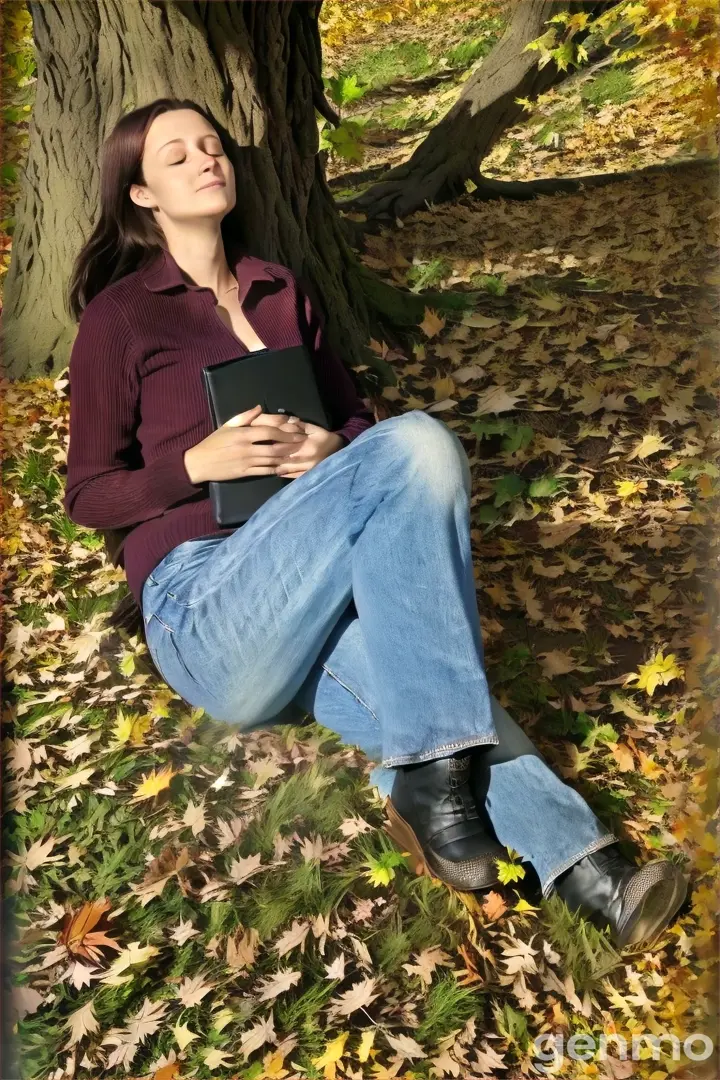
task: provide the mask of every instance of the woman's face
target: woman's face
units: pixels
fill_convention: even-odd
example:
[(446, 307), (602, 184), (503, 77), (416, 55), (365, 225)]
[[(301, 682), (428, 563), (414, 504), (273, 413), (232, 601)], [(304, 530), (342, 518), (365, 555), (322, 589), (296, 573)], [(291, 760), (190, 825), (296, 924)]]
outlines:
[(199, 219), (221, 219), (235, 206), (236, 196), (234, 170), (212, 125), (199, 113), (189, 108), (164, 112), (155, 118), (147, 131), (142, 164), (146, 185), (131, 184), (130, 196), (137, 205), (152, 208), (161, 227), (164, 222), (187, 222)]

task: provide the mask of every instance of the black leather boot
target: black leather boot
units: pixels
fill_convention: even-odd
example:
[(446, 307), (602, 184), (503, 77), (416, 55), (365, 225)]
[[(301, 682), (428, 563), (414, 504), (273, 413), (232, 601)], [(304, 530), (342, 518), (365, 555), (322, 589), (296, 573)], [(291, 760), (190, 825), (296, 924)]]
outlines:
[(397, 768), (391, 792), (386, 804), (389, 821), (386, 825), (387, 832), (403, 851), (409, 851), (415, 860), (415, 873), (421, 874), (425, 872), (462, 891), (485, 890), (498, 882), (495, 857), (507, 858), (508, 852), (484, 830), (470, 787), (471, 752), (461, 754)]
[(624, 857), (615, 843), (584, 857), (557, 878), (552, 887), (571, 909), (578, 912), (603, 929), (609, 926), (611, 936), (619, 948), (654, 939), (669, 925), (687, 895), (687, 880), (679, 868), (667, 860), (657, 860), (638, 867)]

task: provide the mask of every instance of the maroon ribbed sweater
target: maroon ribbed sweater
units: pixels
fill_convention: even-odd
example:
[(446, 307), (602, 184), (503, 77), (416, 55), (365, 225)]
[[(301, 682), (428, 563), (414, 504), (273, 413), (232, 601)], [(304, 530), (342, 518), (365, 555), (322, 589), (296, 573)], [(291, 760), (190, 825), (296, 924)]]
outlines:
[[(101, 531), (135, 526), (123, 542), (119, 559), (139, 606), (146, 577), (175, 546), (202, 535), (229, 535), (236, 529), (217, 527), (206, 483), (192, 484), (186, 472), (183, 453), (214, 431), (201, 373), (203, 367), (249, 353), (247, 348), (223, 322), (216, 310), (217, 300), (211, 288), (188, 284), (171, 253), (162, 250), (149, 263), (103, 289), (84, 309), (70, 359), (70, 433), (64, 506), (69, 517), (78, 524)], [(313, 357), (319, 386), (337, 432), (349, 442), (375, 423), (374, 416), (359, 397), (349, 373), (327, 343), (322, 320), (290, 268), (253, 257), (236, 248), (228, 253), (246, 318), (266, 346), (275, 349), (306, 343)]]

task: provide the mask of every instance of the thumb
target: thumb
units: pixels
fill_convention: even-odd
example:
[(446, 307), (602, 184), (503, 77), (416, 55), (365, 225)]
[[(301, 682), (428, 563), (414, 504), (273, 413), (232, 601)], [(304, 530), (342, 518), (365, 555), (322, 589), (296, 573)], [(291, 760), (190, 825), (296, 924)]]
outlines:
[(261, 411), (261, 405), (257, 404), (250, 409), (242, 412), (232, 417), (222, 425), (231, 427), (248, 425), (253, 417), (258, 415), (258, 411)]

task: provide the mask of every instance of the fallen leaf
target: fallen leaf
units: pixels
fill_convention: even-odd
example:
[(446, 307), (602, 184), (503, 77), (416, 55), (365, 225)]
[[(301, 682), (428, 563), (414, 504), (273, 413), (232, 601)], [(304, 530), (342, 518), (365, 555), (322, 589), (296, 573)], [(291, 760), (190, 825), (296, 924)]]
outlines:
[(134, 801), (138, 801), (153, 798), (161, 792), (169, 787), (171, 781), (178, 773), (173, 770), (171, 766), (167, 766), (158, 772), (154, 769), (150, 774), (146, 775), (141, 783), (136, 789), (132, 797)]
[(502, 895), (494, 891), (489, 891), (482, 904), (482, 910), (488, 919), (495, 921), (501, 917), (507, 909), (507, 905)]
[(424, 310), (424, 319), (419, 325), (428, 338), (434, 337), (438, 332), (444, 328), (446, 320), (438, 315), (434, 309), (430, 309), (426, 307)]
[(407, 1058), (412, 1060), (416, 1058), (423, 1059), (427, 1057), (427, 1055), (420, 1045), (415, 1040), (408, 1036), (401, 1034), (397, 1036), (393, 1036), (388, 1032), (384, 1032), (386, 1038), (391, 1047), (399, 1053), (402, 1058)]
[(257, 1000), (262, 1001), (271, 999), (285, 992), (300, 981), (302, 974), (300, 971), (296, 971), (285, 969), (281, 969), (267, 978), (262, 980), (259, 985), (260, 992), (257, 996)]
[(634, 758), (630, 747), (626, 744), (616, 744), (612, 749), (611, 752), (621, 772), (633, 771), (635, 767)]
[(672, 446), (664, 441), (659, 435), (652, 433), (646, 433), (639, 444), (635, 448), (628, 456), (627, 461), (636, 458), (644, 459), (659, 452), (672, 450)]
[(331, 1000), (330, 1004), (333, 1014), (347, 1016), (358, 1009), (366, 1006), (378, 997), (379, 993), (374, 991), (377, 981), (375, 977), (368, 977), (355, 984), (348, 990)]

